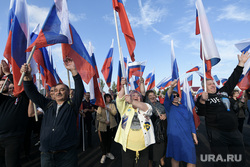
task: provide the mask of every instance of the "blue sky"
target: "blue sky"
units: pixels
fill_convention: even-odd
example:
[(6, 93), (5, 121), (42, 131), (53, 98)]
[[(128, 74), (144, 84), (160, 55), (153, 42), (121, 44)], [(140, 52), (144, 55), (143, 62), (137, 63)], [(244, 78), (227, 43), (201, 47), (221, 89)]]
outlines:
[[(179, 76), (196, 65), (201, 65), (202, 63), (199, 57), (199, 48), (200, 36), (195, 36), (195, 0), (126, 0), (124, 3), (132, 28), (136, 40), (135, 57), (136, 61), (147, 61), (144, 77), (155, 68), (156, 84), (162, 79), (171, 75), (171, 54), (170, 41), (174, 40), (175, 54), (179, 69)], [(249, 10), (250, 0), (203, 0), (203, 4), (205, 8), (209, 24), (219, 52), (221, 59), (220, 63), (213, 67), (212, 74), (216, 74), (220, 78), (227, 78), (231, 73), (238, 62), (237, 55), (241, 53), (235, 48), (234, 44), (244, 39), (249, 38), (250, 16)], [(114, 37), (114, 54), (113, 56), (114, 62), (112, 82), (117, 80), (117, 71), (119, 56), (117, 44), (113, 13), (112, 0), (93, 0), (89, 1), (77, 0), (68, 0), (68, 6), (70, 13), (70, 20), (80, 35), (84, 44), (87, 48), (90, 41), (94, 47), (94, 51), (100, 76), (103, 77), (100, 71), (111, 44)], [(30, 33), (39, 22), (42, 25), (53, 3), (53, 0), (27, 0), (29, 16)], [(0, 51), (3, 53), (7, 39), (7, 22), (9, 5), (9, 1), (3, 0), (0, 6), (0, 38)], [(67, 82), (66, 71), (62, 63), (61, 48), (60, 44), (52, 47), (52, 53), (59, 75), (66, 84)], [(128, 57), (128, 52), (124, 37), (119, 26), (119, 31), (123, 55)], [(200, 86), (198, 74), (194, 74), (193, 86)], [(1, 59), (3, 59), (3, 54), (1, 54)], [(88, 86), (85, 85), (88, 91)]]

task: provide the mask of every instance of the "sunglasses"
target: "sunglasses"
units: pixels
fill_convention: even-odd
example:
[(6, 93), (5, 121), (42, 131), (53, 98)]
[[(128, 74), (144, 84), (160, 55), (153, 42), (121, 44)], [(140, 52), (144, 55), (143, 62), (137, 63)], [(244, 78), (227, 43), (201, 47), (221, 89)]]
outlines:
[(177, 94), (173, 95), (173, 98), (180, 97), (178, 96), (180, 95)]

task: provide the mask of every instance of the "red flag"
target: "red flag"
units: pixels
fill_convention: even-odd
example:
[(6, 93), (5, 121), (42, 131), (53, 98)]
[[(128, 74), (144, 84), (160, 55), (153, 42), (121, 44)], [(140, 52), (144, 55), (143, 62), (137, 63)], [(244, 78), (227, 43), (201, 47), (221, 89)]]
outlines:
[(112, 0), (113, 2), (113, 8), (118, 12), (120, 20), (121, 27), (122, 31), (124, 34), (128, 49), (130, 56), (132, 61), (135, 61), (134, 48), (135, 50), (136, 43), (131, 27), (127, 16), (126, 11), (123, 4), (122, 0)]

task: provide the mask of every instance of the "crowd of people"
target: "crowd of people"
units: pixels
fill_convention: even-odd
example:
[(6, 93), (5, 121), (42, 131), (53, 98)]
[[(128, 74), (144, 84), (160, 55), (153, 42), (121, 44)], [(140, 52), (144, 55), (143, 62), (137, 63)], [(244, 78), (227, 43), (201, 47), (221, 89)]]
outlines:
[[(13, 77), (6, 62), (2, 60), (0, 66), (0, 86), (1, 90), (0, 97), (0, 167), (20, 167), (20, 155), (23, 147), (26, 157), (29, 157), (31, 130), (36, 131), (39, 141), (41, 156), (41, 167), (48, 167), (71, 167), (78, 166), (77, 149), (79, 145), (83, 145), (82, 133), (86, 133), (87, 146), (92, 149), (92, 132), (93, 124), (98, 133), (102, 155), (99, 163), (104, 164), (107, 158), (114, 160), (115, 156), (111, 152), (112, 141), (121, 144), (122, 166), (155, 167), (164, 166), (164, 157), (170, 157), (172, 167), (178, 167), (181, 161), (185, 162), (188, 167), (195, 167), (197, 160), (195, 145), (198, 145), (197, 132), (194, 123), (193, 115), (181, 102), (180, 94), (174, 90), (177, 84), (177, 80), (173, 80), (165, 96), (161, 92), (158, 97), (154, 90), (145, 91), (144, 79), (140, 77), (140, 92), (132, 89), (127, 95), (125, 90), (127, 82), (125, 77), (121, 81), (121, 89), (117, 94), (113, 92), (104, 94), (105, 107), (93, 105), (90, 100), (90, 92), (84, 92), (84, 85), (72, 59), (66, 58), (64, 62), (65, 68), (71, 72), (75, 83), (73, 91), (67, 85), (60, 83), (50, 88), (45, 96), (39, 92), (33, 82), (30, 64), (23, 64), (20, 71), (25, 73), (23, 83), (24, 91), (17, 96), (13, 96)], [(202, 86), (206, 85), (206, 90), (199, 95), (195, 103), (198, 116), (205, 116), (205, 125), (212, 155), (223, 157), (221, 161), (214, 162), (214, 166), (223, 167), (229, 163), (233, 166), (246, 166), (246, 156), (242, 134), (244, 123), (250, 108), (250, 89), (241, 92), (235, 89), (243, 70), (244, 65), (250, 56), (247, 52), (238, 57), (239, 63), (223, 87), (218, 89), (212, 80), (208, 79), (202, 82)], [(241, 161), (227, 162), (222, 161), (229, 155), (241, 155)], [(29, 120), (37, 114), (40, 124)]]

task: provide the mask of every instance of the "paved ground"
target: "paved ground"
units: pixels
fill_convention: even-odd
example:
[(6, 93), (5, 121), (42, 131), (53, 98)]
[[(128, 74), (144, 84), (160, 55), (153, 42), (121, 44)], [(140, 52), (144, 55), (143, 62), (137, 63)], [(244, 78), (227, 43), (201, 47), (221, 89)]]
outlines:
[[(85, 152), (82, 152), (79, 147), (78, 159), (79, 157), (79, 167), (120, 167), (121, 165), (121, 148), (119, 144), (115, 143), (112, 144), (112, 148), (111, 151), (114, 155), (116, 158), (112, 161), (108, 159), (108, 161), (107, 159), (104, 165), (100, 164), (101, 154), (101, 150), (99, 146), (99, 140), (97, 134), (98, 133), (93, 132), (93, 147), (91, 148), (87, 148)], [(204, 118), (201, 118), (201, 126), (200, 124), (199, 129), (197, 132), (199, 143), (197, 147), (196, 146), (197, 163), (197, 167), (213, 167), (212, 163), (206, 162), (201, 162), (200, 159), (200, 155), (203, 154), (209, 154), (210, 152), (209, 144), (207, 140), (206, 130), (205, 129), (204, 122)], [(38, 151), (38, 147), (33, 146), (32, 149), (31, 153), (30, 160), (26, 160), (24, 156), (23, 155), (21, 160), (23, 167), (39, 167), (40, 165), (40, 152)], [(245, 124), (244, 126), (243, 133), (244, 137), (245, 147), (247, 158), (247, 166), (249, 167), (250, 165), (250, 126)], [(165, 163), (166, 161), (166, 166), (170, 167), (170, 159), (166, 157)], [(185, 166), (185, 164), (184, 163), (179, 166)]]

